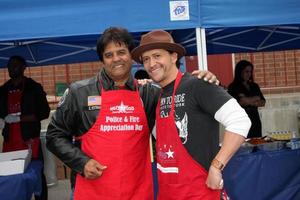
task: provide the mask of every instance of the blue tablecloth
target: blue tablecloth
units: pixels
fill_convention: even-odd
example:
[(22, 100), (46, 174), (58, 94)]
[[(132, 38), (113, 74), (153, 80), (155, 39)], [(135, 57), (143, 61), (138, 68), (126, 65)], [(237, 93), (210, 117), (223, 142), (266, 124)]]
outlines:
[(3, 200), (30, 200), (32, 196), (33, 193), (37, 195), (41, 193), (42, 189), (41, 173), (42, 167), (42, 162), (40, 161), (32, 161), (28, 166), (25, 172), (26, 173), (21, 174), (5, 176), (0, 176), (0, 199)]
[(233, 200), (300, 200), (300, 149), (296, 150), (284, 149), (286, 150), (274, 151), (260, 151), (242, 155), (243, 154), (238, 154), (233, 157), (225, 168), (223, 177), (224, 177), (225, 188), (229, 197)]

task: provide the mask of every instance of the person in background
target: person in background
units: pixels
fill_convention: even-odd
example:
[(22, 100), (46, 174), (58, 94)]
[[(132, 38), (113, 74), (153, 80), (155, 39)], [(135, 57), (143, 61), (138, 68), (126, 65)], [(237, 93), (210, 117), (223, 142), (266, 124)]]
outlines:
[(134, 75), (134, 78), (138, 80), (141, 79), (149, 79), (149, 75), (148, 74), (145, 70), (141, 69), (140, 69), (136, 71)]
[[(24, 72), (27, 66), (25, 59), (20, 56), (11, 56), (8, 62), (7, 66), (10, 79), (0, 87), (0, 117), (4, 123), (3, 131), (2, 132), (4, 140), (3, 145), (3, 152), (6, 152), (20, 150), (31, 148), (32, 152), (32, 159), (44, 160), (43, 159), (40, 141), (41, 120), (49, 118), (50, 108), (47, 101), (45, 90), (44, 92), (42, 85), (30, 78), (24, 76)], [(35, 199), (40, 199), (47, 200), (47, 186), (43, 170), (42, 173), (42, 194), (39, 196), (35, 196)]]
[[(143, 86), (137, 85), (135, 80), (131, 74), (132, 60), (130, 52), (134, 47), (134, 40), (131, 34), (124, 28), (112, 27), (105, 30), (97, 42), (97, 53), (104, 67), (96, 76), (89, 79), (75, 82), (66, 90), (48, 127), (46, 137), (48, 149), (53, 153), (77, 174), (76, 179), (72, 178), (72, 188), (76, 187), (73, 195), (76, 200), (82, 199), (139, 200), (154, 200), (153, 191), (152, 172), (150, 160), (149, 143), (150, 131), (154, 125), (155, 119), (155, 109), (160, 91), (159, 87), (149, 83)], [(210, 72), (206, 79), (215, 78)]]
[[(161, 30), (155, 30), (143, 35), (139, 46), (131, 51), (132, 56), (135, 61), (143, 64), (146, 70), (154, 82), (158, 83), (162, 87), (162, 91), (160, 99), (156, 109), (156, 146), (158, 177), (158, 200), (167, 200), (171, 199), (182, 200), (198, 199), (205, 200), (219, 200), (221, 195), (220, 191), (223, 187), (222, 171), (230, 159), (244, 141), (250, 127), (251, 123), (247, 115), (234, 98), (233, 98), (224, 90), (220, 87), (203, 81), (196, 78), (187, 73), (183, 74), (179, 71), (176, 63), (181, 57), (185, 55), (185, 49), (179, 44), (175, 43), (172, 37), (168, 32)], [(219, 127), (218, 122), (221, 122), (225, 127), (224, 139), (220, 151), (219, 148)]]
[(266, 101), (262, 93), (258, 84), (254, 82), (253, 73), (254, 67), (252, 63), (246, 60), (241, 60), (236, 64), (235, 69), (235, 73), (233, 82), (228, 86), (228, 93), (232, 95), (239, 103), (245, 110), (249, 117), (252, 123), (251, 127), (248, 134), (248, 138), (258, 137), (262, 137), (262, 126), (258, 110), (258, 107), (263, 107)]

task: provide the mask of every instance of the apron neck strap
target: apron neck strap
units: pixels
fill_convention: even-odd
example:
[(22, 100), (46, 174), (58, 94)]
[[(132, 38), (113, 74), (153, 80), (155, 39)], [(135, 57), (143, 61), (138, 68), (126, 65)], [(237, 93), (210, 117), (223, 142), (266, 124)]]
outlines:
[[(103, 92), (101, 91), (105, 91), (103, 87), (103, 80), (99, 80), (99, 85), (101, 93)], [(136, 92), (138, 92), (138, 84), (135, 78), (133, 81), (134, 87)], [(124, 87), (125, 88), (126, 88), (125, 84)]]
[(175, 107), (175, 94), (178, 86), (182, 78), (183, 74), (182, 72), (178, 70), (177, 76), (176, 77), (174, 86), (172, 96), (171, 110), (172, 114), (173, 114)]

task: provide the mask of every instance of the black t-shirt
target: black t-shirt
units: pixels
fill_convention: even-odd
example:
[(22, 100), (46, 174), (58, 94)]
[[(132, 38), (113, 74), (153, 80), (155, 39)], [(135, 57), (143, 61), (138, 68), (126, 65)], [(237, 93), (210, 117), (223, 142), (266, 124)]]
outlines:
[[(249, 88), (247, 88), (244, 84), (240, 83), (236, 83), (232, 82), (228, 87), (228, 93), (231, 94), (239, 103), (241, 98), (240, 95), (242, 95), (246, 97), (250, 97), (259, 96), (262, 100), (266, 100), (265, 99), (260, 89), (259, 85), (254, 82), (248, 82), (249, 86)], [(261, 137), (262, 135), (262, 127), (260, 118), (258, 110), (258, 107), (250, 105), (245, 105), (247, 106), (242, 106), (245, 110), (250, 119), (252, 124), (247, 137), (249, 138), (254, 137)]]
[[(232, 83), (228, 86), (228, 90), (229, 94), (231, 94), (239, 103), (240, 99), (240, 95), (242, 94), (246, 97), (250, 97), (259, 96), (262, 100), (266, 100), (265, 99), (260, 89), (259, 85), (254, 82), (248, 82), (249, 86), (249, 88), (247, 88), (241, 83)], [(244, 106), (244, 108), (249, 107), (251, 106)]]
[[(213, 84), (208, 83), (195, 77), (193, 77), (189, 74), (184, 74), (175, 94), (175, 119), (178, 132), (182, 142), (192, 157), (206, 169), (208, 170), (212, 159), (214, 158), (218, 150), (219, 140), (219, 127), (218, 122), (213, 118), (218, 109), (232, 97), (222, 88)], [(172, 93), (175, 81), (163, 88), (163, 91), (160, 102), (160, 113), (161, 117), (166, 117), (169, 113), (172, 100)]]

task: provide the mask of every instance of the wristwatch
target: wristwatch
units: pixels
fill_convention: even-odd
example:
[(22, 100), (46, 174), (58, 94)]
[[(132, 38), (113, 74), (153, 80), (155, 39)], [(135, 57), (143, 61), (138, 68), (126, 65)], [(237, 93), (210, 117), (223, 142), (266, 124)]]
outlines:
[(211, 165), (216, 168), (222, 171), (224, 169), (225, 165), (220, 161), (215, 158), (215, 159), (212, 160)]

